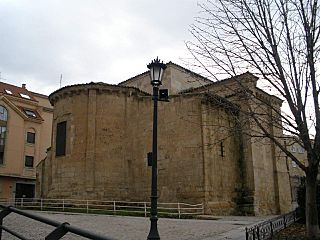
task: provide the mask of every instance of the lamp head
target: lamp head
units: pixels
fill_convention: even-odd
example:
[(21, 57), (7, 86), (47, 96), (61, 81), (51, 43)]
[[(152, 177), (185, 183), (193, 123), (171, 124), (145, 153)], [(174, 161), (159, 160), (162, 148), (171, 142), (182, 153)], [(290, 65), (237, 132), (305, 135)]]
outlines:
[(162, 83), (162, 78), (164, 69), (165, 71), (166, 65), (162, 62), (160, 62), (160, 58), (159, 60), (158, 57), (155, 59), (149, 64), (146, 66), (150, 69), (151, 85), (154, 86), (160, 86)]

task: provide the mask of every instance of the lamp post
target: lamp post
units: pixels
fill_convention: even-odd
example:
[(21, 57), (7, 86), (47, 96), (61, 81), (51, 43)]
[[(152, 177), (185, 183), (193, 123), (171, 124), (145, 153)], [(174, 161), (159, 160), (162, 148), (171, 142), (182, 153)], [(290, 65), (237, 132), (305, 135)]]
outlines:
[(159, 86), (163, 83), (161, 82), (162, 78), (163, 72), (166, 66), (162, 61), (161, 63), (158, 57), (146, 66), (150, 69), (151, 84), (153, 87), (153, 99), (154, 103), (153, 122), (153, 133), (152, 156), (152, 171), (151, 194), (151, 202), (150, 219), (151, 223), (150, 230), (147, 240), (160, 239), (157, 227), (157, 223), (158, 219), (157, 214), (157, 160), (157, 127), (158, 111), (159, 91)]

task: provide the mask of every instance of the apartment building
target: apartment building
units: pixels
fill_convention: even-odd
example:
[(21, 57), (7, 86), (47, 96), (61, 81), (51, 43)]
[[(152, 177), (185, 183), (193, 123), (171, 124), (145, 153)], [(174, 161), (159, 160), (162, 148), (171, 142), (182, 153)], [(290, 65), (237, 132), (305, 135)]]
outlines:
[(25, 84), (20, 87), (5, 83), (0, 81), (0, 199), (27, 197), (26, 198), (34, 197), (35, 191), (35, 184), (36, 174), (35, 167), (40, 160), (46, 157), (46, 150), (51, 146), (51, 134), (53, 110), (47, 96), (34, 92), (28, 91)]

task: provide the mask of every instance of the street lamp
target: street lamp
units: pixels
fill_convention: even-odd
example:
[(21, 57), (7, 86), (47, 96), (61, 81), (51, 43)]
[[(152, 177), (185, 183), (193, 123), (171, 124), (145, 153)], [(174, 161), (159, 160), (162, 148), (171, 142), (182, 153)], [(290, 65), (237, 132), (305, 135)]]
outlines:
[(160, 239), (157, 227), (157, 223), (158, 219), (157, 214), (157, 159), (157, 129), (158, 107), (158, 102), (163, 100), (168, 101), (168, 94), (163, 93), (168, 92), (167, 90), (161, 91), (159, 99), (159, 86), (163, 83), (161, 82), (163, 74), (166, 66), (162, 61), (161, 63), (158, 57), (146, 66), (150, 69), (151, 84), (153, 87), (153, 94), (152, 98), (154, 102), (153, 123), (153, 137), (152, 154), (148, 153), (148, 157), (152, 159), (151, 163), (152, 167), (152, 171), (151, 194), (151, 202), (150, 219), (151, 223), (150, 230), (147, 240)]

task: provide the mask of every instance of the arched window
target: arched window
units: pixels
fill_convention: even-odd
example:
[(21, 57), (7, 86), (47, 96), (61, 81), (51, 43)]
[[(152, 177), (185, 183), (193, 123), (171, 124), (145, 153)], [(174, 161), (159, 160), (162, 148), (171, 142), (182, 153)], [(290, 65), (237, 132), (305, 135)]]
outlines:
[(7, 128), (7, 123), (8, 113), (6, 108), (0, 105), (0, 165), (4, 163), (4, 155), (5, 143)]
[(0, 105), (0, 120), (3, 121), (7, 122), (7, 109), (4, 107)]

